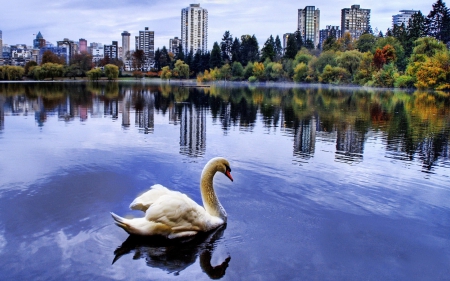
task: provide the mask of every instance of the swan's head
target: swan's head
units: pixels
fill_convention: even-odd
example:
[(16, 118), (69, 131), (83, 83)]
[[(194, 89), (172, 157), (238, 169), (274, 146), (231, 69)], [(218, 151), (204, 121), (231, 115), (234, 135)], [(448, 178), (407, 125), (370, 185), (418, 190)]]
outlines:
[(233, 180), (233, 179), (231, 175), (231, 170), (229, 162), (224, 158), (222, 157), (217, 157), (210, 160), (205, 167), (214, 167), (215, 170), (221, 172), (227, 176), (232, 182)]

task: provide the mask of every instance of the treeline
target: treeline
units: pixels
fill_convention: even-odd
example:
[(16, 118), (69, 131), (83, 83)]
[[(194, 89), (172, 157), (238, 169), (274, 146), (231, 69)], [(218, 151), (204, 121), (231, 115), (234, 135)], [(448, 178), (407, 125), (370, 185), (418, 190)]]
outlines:
[(112, 62), (107, 58), (105, 58), (98, 64), (104, 68), (94, 68), (91, 54), (85, 53), (75, 54), (71, 59), (68, 65), (66, 63), (62, 58), (50, 51), (45, 51), (43, 55), (41, 64), (39, 65), (34, 61), (28, 61), (24, 67), (18, 66), (0, 66), (0, 80), (22, 80), (24, 76), (30, 79), (40, 80), (49, 79), (53, 80), (58, 77), (66, 77), (75, 79), (77, 77), (88, 77), (92, 80), (97, 80), (101, 77), (105, 77), (109, 80), (116, 79), (119, 75), (119, 64), (116, 62)]

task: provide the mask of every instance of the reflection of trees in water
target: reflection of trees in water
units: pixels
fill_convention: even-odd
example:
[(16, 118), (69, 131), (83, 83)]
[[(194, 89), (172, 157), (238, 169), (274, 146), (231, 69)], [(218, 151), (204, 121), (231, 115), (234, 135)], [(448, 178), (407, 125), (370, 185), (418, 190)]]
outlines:
[(6, 98), (4, 96), (0, 95), (0, 131), (4, 129), (4, 108), (5, 100)]
[(180, 152), (190, 156), (202, 156), (206, 148), (206, 115), (210, 112), (213, 123), (219, 123), (225, 135), (233, 126), (245, 131), (252, 131), (259, 117), (264, 128), (269, 133), (279, 127), (281, 132), (293, 138), (294, 155), (304, 160), (314, 156), (315, 136), (320, 133), (321, 138), (334, 141), (336, 145), (336, 159), (348, 161), (362, 160), (367, 133), (374, 132), (382, 135), (387, 157), (404, 161), (413, 161), (415, 157), (422, 162), (425, 170), (430, 170), (441, 159), (445, 159), (450, 131), (450, 94), (425, 92), (408, 93), (400, 91), (374, 91), (331, 89), (323, 88), (315, 89), (298, 87), (290, 88), (260, 87), (227, 87), (213, 86), (199, 89), (167, 84), (159, 86), (136, 83), (9, 83), (0, 85), (0, 94), (4, 97), (3, 114), (25, 114), (29, 111), (34, 111), (38, 125), (43, 125), (48, 114), (57, 114), (61, 120), (72, 120), (76, 117), (87, 117), (88, 111), (93, 116), (109, 116), (116, 120), (122, 111), (124, 126), (130, 126), (130, 111), (136, 110), (135, 123), (143, 132), (151, 132), (154, 127), (154, 113), (169, 114), (169, 122), (180, 127)]
[(220, 264), (216, 266), (211, 266), (211, 258), (217, 244), (224, 232), (225, 226), (208, 233), (201, 233), (193, 237), (185, 239), (172, 240), (156, 237), (149, 237), (129, 236), (114, 252), (115, 256), (113, 264), (119, 260), (123, 256), (133, 252), (133, 260), (145, 259), (147, 266), (161, 269), (169, 273), (173, 273), (177, 275), (183, 270), (194, 264), (198, 256), (201, 268), (211, 279), (219, 279), (223, 277), (230, 260), (229, 256)]

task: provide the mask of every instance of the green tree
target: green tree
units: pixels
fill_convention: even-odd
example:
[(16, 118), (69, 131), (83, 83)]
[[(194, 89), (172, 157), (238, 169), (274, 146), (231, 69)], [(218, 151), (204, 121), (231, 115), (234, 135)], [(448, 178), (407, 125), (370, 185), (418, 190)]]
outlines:
[(210, 66), (211, 68), (218, 67), (218, 68), (221, 67), (222, 63), (221, 50), (218, 43), (216, 42), (215, 41), (211, 52), (210, 62)]
[(362, 34), (356, 42), (356, 49), (358, 49), (361, 53), (368, 52), (366, 51), (374, 52), (375, 48), (376, 41), (376, 37), (369, 33), (364, 33), (366, 34)]
[(189, 66), (181, 60), (177, 60), (175, 64), (175, 66), (172, 72), (177, 74), (176, 76), (181, 79), (183, 78), (185, 79), (189, 78)]
[(347, 51), (339, 55), (336, 60), (337, 60), (338, 66), (343, 68), (350, 74), (350, 78), (353, 79), (353, 77), (356, 73), (362, 59), (363, 55), (359, 51), (355, 50), (350, 50), (352, 51)]
[(304, 47), (309, 50), (311, 50), (315, 48), (313, 41), (311, 39), (307, 39), (305, 42)]
[(178, 60), (182, 60), (183, 62), (185, 58), (185, 54), (184, 54), (182, 45), (181, 42), (177, 48), (177, 52), (176, 59)]
[(323, 51), (318, 58), (317, 62), (316, 63), (316, 68), (319, 73), (322, 73), (326, 65), (329, 65), (333, 67), (337, 66), (336, 58), (337, 56), (335, 52), (333, 51)]
[(47, 74), (45, 75), (53, 80), (51, 81), (53, 81), (55, 77), (62, 77), (64, 72), (64, 68), (62, 64), (47, 62), (49, 63), (42, 64), (42, 70)]
[(287, 44), (284, 57), (288, 59), (294, 59), (297, 53), (298, 49), (297, 50), (297, 45), (295, 37), (291, 33), (288, 37)]
[(119, 69), (116, 65), (110, 64), (108, 64), (104, 66), (104, 71), (105, 75), (108, 79), (109, 80), (114, 80), (118, 78), (119, 73)]
[(161, 75), (161, 79), (165, 80), (169, 80), (169, 82), (172, 75), (172, 73), (169, 67), (170, 66), (164, 66), (162, 69)]
[(92, 55), (86, 52), (82, 52), (78, 54), (76, 54), (71, 58), (70, 62), (70, 66), (71, 66), (75, 65), (74, 69), (79, 69), (78, 73), (77, 71), (77, 76), (83, 76), (87, 73), (86, 72), (93, 68), (92, 59)]
[(277, 35), (275, 39), (274, 51), (275, 53), (274, 61), (280, 61), (281, 57), (282, 59), (283, 50), (282, 46), (281, 41), (278, 35)]
[(230, 63), (232, 58), (232, 53), (231, 51), (233, 42), (233, 38), (229, 31), (225, 31), (224, 36), (223, 34), (222, 40), (220, 44), (221, 53), (222, 61), (225, 63)]
[(444, 42), (445, 43), (449, 42), (450, 38), (450, 17), (449, 10), (445, 4), (442, 0), (438, 0), (434, 5), (433, 3), (432, 9), (427, 17), (427, 25), (428, 35), (433, 37)]
[(232, 74), (233, 80), (242, 80), (242, 79), (244, 76), (244, 69), (241, 63), (237, 61), (235, 61), (234, 63), (233, 61), (231, 73)]
[(294, 73), (293, 80), (296, 82), (300, 82), (305, 81), (306, 75), (307, 77), (308, 68), (306, 64), (302, 62), (298, 64), (297, 64), (295, 68), (294, 69)]
[(24, 69), (24, 75), (28, 75), (27, 76), (32, 74), (31, 71), (32, 73), (32, 68), (38, 65), (35, 61), (30, 61), (26, 63)]
[(231, 47), (231, 60), (234, 62), (241, 62), (241, 44), (240, 40), (236, 37), (233, 42), (233, 43)]
[(249, 62), (259, 61), (259, 49), (258, 42), (255, 36), (256, 35), (249, 36), (251, 35), (245, 35), (241, 36), (241, 64), (245, 65)]
[(266, 61), (264, 60), (268, 59), (271, 61), (273, 61), (275, 57), (275, 43), (274, 39), (272, 35), (270, 35), (270, 36), (266, 41), (261, 51), (261, 61)]
[(87, 77), (91, 80), (93, 81), (95, 80), (99, 80), (99, 78), (100, 78), (102, 74), (102, 70), (99, 68), (94, 68), (86, 72)]

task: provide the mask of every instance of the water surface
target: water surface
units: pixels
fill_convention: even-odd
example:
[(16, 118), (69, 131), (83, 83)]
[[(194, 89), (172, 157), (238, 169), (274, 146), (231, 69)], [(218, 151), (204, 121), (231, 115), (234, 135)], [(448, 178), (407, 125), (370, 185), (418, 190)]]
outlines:
[[(203, 88), (184, 87), (179, 84), (147, 84), (138, 82), (104, 84), (56, 83), (0, 84), (0, 252), (2, 280), (205, 280), (220, 278), (224, 280), (450, 280), (450, 99), (448, 94), (437, 92), (413, 92), (326, 88), (215, 85)], [(199, 183), (201, 170), (206, 162), (214, 156), (224, 156), (231, 162), (234, 183), (222, 175), (215, 177), (216, 191), (229, 216), (227, 227), (188, 241), (169, 243), (163, 241), (131, 238), (113, 223), (110, 210), (122, 216), (141, 216), (140, 212), (128, 210), (129, 203), (151, 185), (158, 183), (185, 193), (200, 204)]]

